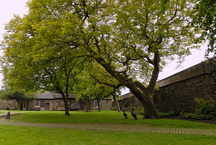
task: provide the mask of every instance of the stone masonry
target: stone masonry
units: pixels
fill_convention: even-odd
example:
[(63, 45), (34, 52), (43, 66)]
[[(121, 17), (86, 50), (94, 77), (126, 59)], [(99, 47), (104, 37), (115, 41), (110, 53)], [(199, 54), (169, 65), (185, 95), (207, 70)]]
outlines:
[[(195, 100), (196, 98), (211, 99), (215, 99), (216, 101), (216, 62), (212, 60), (208, 60), (208, 61), (203, 62), (189, 68), (157, 82), (159, 89), (154, 97), (154, 102), (156, 106), (160, 112), (166, 112), (173, 111), (177, 113), (184, 112), (193, 112), (195, 108), (196, 103)], [(128, 97), (122, 97), (126, 99), (121, 99), (121, 102), (124, 102), (124, 100), (128, 102)], [(124, 96), (134, 96), (129, 93)]]
[(158, 109), (163, 112), (174, 111), (177, 113), (184, 112), (193, 112), (196, 104), (195, 101), (196, 98), (211, 99), (216, 99), (216, 76), (215, 78), (216, 70), (216, 64), (212, 60), (210, 61), (206, 61), (191, 67), (178, 73), (160, 81), (158, 81), (158, 86), (159, 84), (160, 89), (154, 100), (156, 104)]

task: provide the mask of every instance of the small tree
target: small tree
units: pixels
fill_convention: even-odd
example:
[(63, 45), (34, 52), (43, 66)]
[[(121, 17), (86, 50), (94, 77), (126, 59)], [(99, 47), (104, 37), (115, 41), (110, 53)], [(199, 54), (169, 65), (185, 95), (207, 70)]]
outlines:
[(90, 63), (87, 65), (89, 66), (84, 68), (86, 69), (81, 72), (78, 77), (79, 79), (79, 83), (77, 83), (75, 88), (73, 89), (75, 90), (77, 95), (81, 97), (79, 98), (89, 107), (85, 107), (89, 109), (86, 110), (90, 110), (91, 103), (94, 101), (96, 101), (98, 111), (101, 111), (101, 101), (106, 98), (110, 97), (115, 92), (119, 85), (118, 86), (118, 82), (113, 81), (111, 84), (110, 80), (111, 81), (105, 74), (107, 73), (101, 73), (101, 71), (104, 71), (99, 67), (97, 67), (97, 71), (92, 68)]
[[(3, 64), (5, 80), (5, 86), (14, 90), (32, 91), (43, 90), (55, 91), (61, 94), (64, 101), (65, 109), (65, 115), (69, 115), (70, 106), (69, 101), (69, 94), (73, 92), (73, 86), (76, 81), (76, 76), (82, 69), (83, 62), (84, 58), (77, 59), (77, 50), (71, 51), (66, 51), (76, 46), (72, 44), (68, 46), (63, 34), (66, 28), (64, 30), (52, 31), (51, 30), (60, 26), (59, 23), (53, 20), (51, 25), (44, 26), (44, 24), (43, 22), (39, 22), (38, 20), (34, 20), (34, 24), (29, 24), (34, 16), (34, 14), (30, 15), (23, 18), (16, 17), (8, 24), (6, 28), (8, 32), (4, 39), (3, 46), (4, 44), (3, 51), (4, 51)], [(42, 29), (35, 29), (36, 25), (43, 26), (45, 27)], [(65, 42), (61, 43), (54, 41), (58, 39)], [(45, 31), (50, 31), (50, 33), (45, 33)], [(68, 43), (73, 43), (68, 40)], [(34, 37), (37, 33), (38, 35)]]

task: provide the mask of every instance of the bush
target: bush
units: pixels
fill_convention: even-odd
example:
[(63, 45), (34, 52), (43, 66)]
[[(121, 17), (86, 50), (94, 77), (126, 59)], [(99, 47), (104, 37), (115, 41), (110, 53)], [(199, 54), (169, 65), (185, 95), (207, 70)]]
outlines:
[(210, 114), (208, 115), (201, 114), (189, 113), (184, 113), (180, 116), (184, 119), (188, 119), (199, 120), (215, 120), (216, 118), (216, 117)]
[(210, 115), (210, 114), (214, 116), (216, 116), (216, 101), (214, 100), (209, 99), (209, 100), (202, 99), (198, 98), (199, 99), (195, 99), (196, 103), (196, 107), (195, 112), (197, 114)]
[(195, 113), (182, 113), (181, 116), (182, 117), (185, 119), (189, 119), (204, 120), (216, 120), (216, 101), (212, 100), (209, 99), (209, 100), (198, 98), (196, 100), (195, 98), (196, 104)]

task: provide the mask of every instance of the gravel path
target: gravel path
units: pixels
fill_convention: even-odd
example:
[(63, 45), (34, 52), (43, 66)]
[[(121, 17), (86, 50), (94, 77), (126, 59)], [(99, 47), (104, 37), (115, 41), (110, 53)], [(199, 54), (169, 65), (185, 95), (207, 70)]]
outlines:
[(18, 122), (2, 119), (0, 121), (0, 125), (20, 126), (37, 127), (57, 128), (67, 128), (72, 129), (91, 130), (98, 130), (117, 131), (121, 131), (140, 132), (158, 133), (175, 134), (180, 134), (178, 135), (184, 134), (203, 135), (205, 135), (216, 136), (216, 130), (206, 129), (198, 129), (178, 128), (160, 128), (142, 125), (137, 125), (117, 124), (74, 124), (64, 124), (44, 123), (32, 123), (22, 122)]

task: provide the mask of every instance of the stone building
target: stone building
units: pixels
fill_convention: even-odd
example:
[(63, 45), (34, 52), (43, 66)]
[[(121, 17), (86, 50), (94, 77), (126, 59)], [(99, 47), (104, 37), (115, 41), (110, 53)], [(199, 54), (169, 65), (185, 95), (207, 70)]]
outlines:
[(174, 111), (177, 113), (184, 112), (193, 112), (195, 108), (196, 103), (195, 100), (196, 98), (211, 99), (215, 99), (216, 101), (216, 65), (214, 61), (213, 60), (209, 60), (198, 64), (180, 72), (162, 80), (158, 81), (158, 85), (160, 89), (154, 100), (156, 104), (158, 109), (163, 112)]
[[(42, 110), (59, 111), (64, 110), (64, 102), (62, 97), (61, 94), (57, 93), (51, 92), (46, 91), (46, 92), (36, 94), (33, 98), (34, 99), (24, 100), (21, 102), (16, 102), (18, 101), (14, 99), (8, 100), (1, 100), (0, 98), (0, 110), (4, 110), (8, 109), (15, 110)], [(75, 96), (73, 95), (69, 95), (70, 110), (88, 110), (85, 108), (89, 105), (85, 103), (87, 102), (77, 101)], [(100, 109), (103, 110), (111, 110), (112, 108), (112, 103), (113, 103), (111, 98), (106, 98), (101, 100), (100, 101)], [(90, 103), (90, 108), (87, 109), (90, 110), (97, 110), (98, 108), (98, 106), (97, 101), (93, 100)]]
[[(0, 99), (0, 110), (4, 110), (8, 109), (13, 110), (51, 110), (49, 111), (55, 110), (57, 111), (64, 110), (64, 102), (62, 97), (60, 94), (51, 92), (45, 92), (35, 95), (32, 99), (24, 100), (19, 100), (19, 101), (15, 99)], [(79, 110), (80, 108), (80, 106), (73, 95), (70, 95), (70, 98), (69, 98), (71, 110)]]
[[(43, 92), (45, 93), (40, 93), (34, 96), (34, 98), (29, 104), (29, 110), (42, 110), (59, 111), (64, 110), (64, 102), (62, 97), (61, 94), (52, 92)], [(74, 95), (70, 95), (69, 97), (69, 101), (71, 110), (79, 110), (80, 108), (79, 104), (80, 103), (76, 102), (76, 99)]]
[[(216, 101), (216, 64), (213, 60), (209, 60), (198, 64), (187, 69), (177, 73), (169, 77), (164, 79), (157, 82), (158, 87), (160, 88), (159, 90), (154, 97), (154, 104), (155, 102), (157, 108), (162, 112), (166, 112), (173, 111), (177, 113), (184, 112), (193, 112), (195, 108), (196, 103), (195, 99), (197, 98), (210, 99), (215, 99)], [(127, 99), (123, 99), (122, 102), (124, 102), (124, 100), (129, 100)]]

